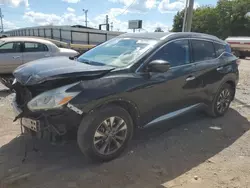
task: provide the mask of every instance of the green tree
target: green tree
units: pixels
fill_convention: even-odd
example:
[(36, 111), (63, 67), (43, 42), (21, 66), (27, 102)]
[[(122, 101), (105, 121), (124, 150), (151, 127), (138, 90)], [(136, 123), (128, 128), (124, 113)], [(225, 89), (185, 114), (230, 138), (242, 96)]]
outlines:
[(157, 27), (154, 32), (164, 32), (161, 27)]
[[(219, 0), (215, 7), (207, 6), (200, 7), (194, 10), (193, 17), (192, 27), (192, 31), (206, 33), (218, 36), (220, 38), (224, 39), (230, 36), (250, 36), (250, 18), (245, 17), (246, 13), (250, 12), (250, 0)], [(173, 27), (172, 31), (182, 31), (182, 26), (184, 14), (184, 11), (180, 11), (175, 15), (174, 20)]]
[[(228, 36), (249, 36), (250, 31), (249, 28), (249, 21), (245, 16), (248, 11), (249, 13), (250, 7), (250, 0), (236, 0), (230, 1), (220, 0), (218, 3), (217, 8), (219, 13), (220, 24), (222, 24), (222, 28), (225, 29), (221, 31), (222, 33), (222, 37), (225, 38)], [(223, 9), (227, 11), (223, 12), (222, 11)], [(229, 20), (226, 21), (225, 18)]]
[(172, 30), (174, 32), (181, 32), (182, 30), (183, 21), (184, 17), (184, 10), (178, 12), (177, 13), (174, 17), (173, 25)]
[(217, 36), (221, 34), (218, 32), (218, 15), (215, 7), (205, 6), (204, 7), (200, 7), (195, 10), (194, 13), (192, 24), (192, 30), (193, 32), (197, 32), (208, 33)]

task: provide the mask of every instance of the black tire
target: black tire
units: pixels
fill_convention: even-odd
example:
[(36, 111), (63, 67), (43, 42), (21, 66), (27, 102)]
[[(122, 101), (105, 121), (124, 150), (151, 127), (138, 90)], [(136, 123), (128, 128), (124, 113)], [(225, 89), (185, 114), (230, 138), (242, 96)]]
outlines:
[[(207, 110), (207, 114), (213, 117), (218, 117), (222, 116), (228, 111), (230, 104), (233, 99), (233, 97), (235, 92), (231, 85), (225, 83), (219, 90), (215, 96), (212, 102), (208, 106)], [(225, 105), (224, 104), (220, 104), (226, 107), (222, 110), (220, 110), (219, 105), (221, 98), (222, 98), (221, 95), (223, 95), (223, 92), (229, 92), (229, 96), (223, 101), (227, 101)], [(227, 95), (226, 93), (225, 95)]]
[[(108, 105), (110, 106), (103, 107), (84, 117), (78, 129), (77, 136), (77, 138), (78, 146), (85, 156), (91, 160), (98, 161), (109, 161), (117, 157), (122, 154), (122, 153), (126, 148), (128, 144), (132, 137), (134, 128), (132, 119), (128, 112), (124, 109), (118, 106), (114, 105)], [(98, 151), (96, 144), (94, 144), (95, 135), (98, 128), (99, 129), (101, 125), (102, 127), (102, 123), (110, 117), (112, 117), (121, 118), (126, 124), (127, 130), (126, 128), (126, 133), (124, 137), (124, 140), (120, 147), (115, 152), (108, 154), (103, 154)], [(103, 138), (101, 142), (102, 144), (102, 142), (106, 143), (107, 138), (105, 138), (105, 142)], [(110, 148), (111, 142), (108, 147)], [(103, 151), (105, 152), (105, 148)]]

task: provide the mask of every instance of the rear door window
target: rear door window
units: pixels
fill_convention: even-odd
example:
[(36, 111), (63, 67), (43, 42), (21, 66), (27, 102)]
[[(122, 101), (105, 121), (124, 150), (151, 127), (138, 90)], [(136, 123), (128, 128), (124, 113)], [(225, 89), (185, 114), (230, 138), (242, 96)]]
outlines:
[(178, 66), (190, 63), (190, 58), (189, 53), (190, 55), (189, 48), (189, 41), (187, 40), (176, 40), (178, 41), (169, 42), (171, 43), (167, 44), (153, 55), (152, 60), (164, 60), (169, 62), (172, 68), (173, 67)]
[(216, 58), (216, 54), (214, 48), (213, 43), (208, 41), (200, 40), (191, 40), (191, 41), (193, 52), (194, 63), (195, 62), (210, 60)]
[(40, 43), (30, 42), (25, 42), (24, 45), (24, 52), (43, 52), (48, 51), (48, 47), (45, 45)]

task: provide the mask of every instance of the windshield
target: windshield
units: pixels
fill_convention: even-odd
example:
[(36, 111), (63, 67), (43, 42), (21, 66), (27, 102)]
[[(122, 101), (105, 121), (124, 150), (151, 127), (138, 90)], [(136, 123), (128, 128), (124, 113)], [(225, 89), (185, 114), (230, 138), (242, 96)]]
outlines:
[(117, 67), (124, 67), (130, 64), (135, 60), (137, 59), (144, 53), (154, 46), (157, 42), (156, 40), (141, 39), (123, 38), (114, 38), (88, 51), (79, 57), (78, 60), (79, 61), (83, 63), (86, 63), (94, 65), (107, 65)]

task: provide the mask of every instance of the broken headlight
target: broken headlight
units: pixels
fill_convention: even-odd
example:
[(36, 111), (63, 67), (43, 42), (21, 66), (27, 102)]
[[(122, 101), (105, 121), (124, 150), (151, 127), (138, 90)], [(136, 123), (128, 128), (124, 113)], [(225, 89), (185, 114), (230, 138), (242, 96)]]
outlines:
[(65, 104), (66, 104), (77, 95), (81, 92), (66, 92), (66, 90), (75, 85), (79, 83), (75, 83), (73, 84), (67, 85), (62, 87), (51, 90), (45, 92), (40, 94), (27, 103), (29, 104), (26, 105), (28, 106), (29, 110), (33, 111), (40, 110), (45, 110), (56, 109), (61, 107)]

